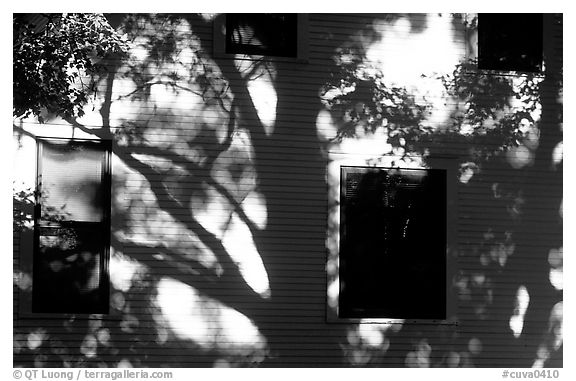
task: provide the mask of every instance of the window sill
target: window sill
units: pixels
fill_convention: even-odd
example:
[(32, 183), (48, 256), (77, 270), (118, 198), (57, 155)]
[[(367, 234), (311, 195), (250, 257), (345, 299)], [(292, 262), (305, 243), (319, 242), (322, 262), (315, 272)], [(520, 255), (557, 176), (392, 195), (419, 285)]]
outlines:
[(374, 324), (397, 325), (434, 325), (457, 326), (460, 324), (456, 319), (404, 319), (382, 318), (348, 318), (328, 317), (327, 323), (336, 324)]
[(469, 68), (463, 71), (465, 74), (474, 75), (498, 76), (521, 77), (527, 77), (532, 76), (536, 78), (544, 78), (545, 74), (544, 70), (537, 72), (515, 71), (494, 70), (490, 69), (480, 69), (476, 67), (472, 68)]
[(309, 64), (309, 59), (300, 57), (292, 57), (270, 56), (260, 55), (240, 54), (236, 54), (219, 52), (214, 54), (215, 58), (224, 59), (236, 60), (249, 61), (265, 61), (282, 63), (305, 64)]
[(118, 321), (122, 320), (122, 316), (120, 311), (115, 310), (107, 314), (99, 313), (91, 314), (83, 313), (79, 314), (69, 313), (44, 313), (22, 312), (19, 313), (18, 320), (34, 320), (38, 319), (45, 320), (91, 320), (114, 321)]

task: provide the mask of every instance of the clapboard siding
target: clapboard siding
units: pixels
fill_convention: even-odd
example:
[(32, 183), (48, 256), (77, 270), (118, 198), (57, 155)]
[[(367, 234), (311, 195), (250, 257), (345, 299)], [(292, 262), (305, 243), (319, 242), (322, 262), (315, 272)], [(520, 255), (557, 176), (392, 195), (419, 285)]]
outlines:
[[(504, 151), (477, 168), (470, 179), (460, 182), (460, 165), (469, 162), (472, 141), (445, 136), (430, 143), (434, 155), (453, 161), (454, 218), (447, 283), (450, 315), (444, 322), (362, 323), (355, 321), (332, 322), (327, 316), (329, 263), (338, 217), (333, 207), (338, 191), (333, 182), (333, 168), (340, 163), (361, 163), (375, 153), (334, 140), (335, 120), (321, 117), (327, 109), (320, 98), (323, 86), (330, 82), (336, 54), (350, 50), (387, 62), (422, 68), (421, 75), (444, 75), (427, 70), (427, 56), (415, 63), (412, 47), (418, 41), (449, 49), (452, 68), (467, 56), (465, 24), (448, 15), (309, 14), (306, 57), (303, 61), (278, 60), (268, 64), (270, 71), (243, 78), (230, 57), (213, 57), (213, 24), (189, 15), (179, 15), (177, 24), (140, 22), (131, 33), (137, 43), (130, 59), (106, 62), (114, 80), (111, 90), (106, 79), (98, 82), (99, 103), (83, 125), (86, 129), (103, 127), (98, 115), (107, 95), (112, 101), (105, 138), (115, 135), (112, 206), (111, 316), (44, 319), (20, 315), (20, 293), (14, 292), (14, 365), (19, 366), (116, 366), (121, 363), (144, 367), (275, 366), (298, 367), (375, 366), (531, 366), (544, 337), (555, 335), (548, 331), (551, 297), (561, 301), (561, 291), (551, 289), (548, 277), (548, 249), (562, 247), (561, 217), (557, 214), (563, 176), (550, 176), (550, 166), (536, 165), (513, 166)], [(220, 103), (197, 96), (200, 86), (184, 63), (199, 56), (206, 70), (212, 70), (214, 83), (229, 86)], [(519, 288), (524, 287), (530, 296), (530, 324), (519, 340), (513, 337), (510, 325)], [(459, 107), (459, 101), (438, 93), (427, 94), (431, 114), (422, 124), (434, 126), (447, 122), (446, 111)], [(170, 32), (180, 49), (176, 54), (160, 44), (177, 61), (147, 62), (147, 44), (153, 37), (163, 39)], [(561, 66), (562, 24), (558, 16), (548, 32), (549, 51)], [(547, 132), (532, 153), (551, 153), (563, 136), (561, 130)], [(540, 93), (543, 109), (558, 113), (555, 88), (544, 83)], [(172, 69), (183, 74), (178, 94), (160, 83)], [(20, 239), (14, 231), (14, 273), (18, 274), (21, 264)], [(264, 100), (273, 101), (272, 122), (258, 108)], [(56, 118), (43, 125), (50, 131), (66, 128), (67, 123)], [(417, 93), (423, 85), (418, 76), (405, 85)], [(499, 151), (500, 141), (482, 142), (485, 151)], [(257, 83), (266, 90), (263, 100), (246, 83)], [(383, 75), (395, 81), (396, 69), (385, 65)], [(137, 80), (142, 87), (139, 97), (133, 97)], [(236, 133), (230, 136), (230, 117)], [(357, 141), (371, 140), (369, 133)], [(257, 64), (246, 59), (242, 65)]]

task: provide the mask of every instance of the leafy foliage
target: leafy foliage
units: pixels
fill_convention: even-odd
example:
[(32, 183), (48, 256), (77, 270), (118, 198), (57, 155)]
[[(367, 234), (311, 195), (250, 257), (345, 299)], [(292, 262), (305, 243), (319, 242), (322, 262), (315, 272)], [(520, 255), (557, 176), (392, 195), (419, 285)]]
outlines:
[(417, 103), (414, 96), (405, 88), (387, 85), (380, 69), (366, 65), (353, 58), (350, 62), (343, 62), (340, 67), (341, 71), (335, 74), (322, 90), (322, 98), (328, 108), (341, 119), (337, 139), (355, 136), (358, 127), (368, 131), (374, 131), (379, 127), (386, 127), (390, 143), (399, 146), (401, 140), (414, 141), (420, 133), (428, 132), (429, 128), (420, 124), (428, 110), (428, 105)]
[(94, 89), (89, 77), (97, 73), (101, 67), (100, 62), (114, 54), (123, 54), (128, 50), (127, 42), (110, 25), (102, 14), (51, 14), (43, 15), (47, 20), (45, 26), (40, 28), (30, 23), (25, 15), (16, 14), (13, 18), (13, 116), (18, 117), (28, 116), (32, 114), (38, 116), (41, 122), (40, 112), (44, 108), (49, 112), (65, 117), (83, 116), (82, 108), (87, 101), (89, 95)]
[(321, 91), (321, 96), (326, 106), (339, 121), (338, 139), (357, 136), (358, 131), (373, 132), (380, 127), (384, 128), (388, 136), (388, 142), (395, 147), (405, 146), (410, 151), (427, 151), (439, 137), (457, 140), (474, 147), (474, 156), (487, 157), (519, 145), (534, 128), (540, 104), (539, 85), (542, 79), (533, 74), (514, 77), (504, 75), (488, 74), (478, 70), (477, 60), (465, 60), (457, 64), (452, 73), (429, 78), (441, 82), (447, 99), (454, 103), (449, 122), (440, 129), (430, 128), (427, 118), (431, 114), (433, 106), (425, 97), (418, 98), (404, 87), (388, 85), (380, 69), (366, 64), (362, 58), (354, 57), (339, 63), (340, 71), (332, 75)]
[[(503, 146), (516, 145), (525, 131), (522, 125), (536, 123), (533, 114), (537, 110), (540, 100), (538, 84), (542, 80), (531, 74), (517, 77), (517, 83), (513, 83), (511, 77), (486, 74), (482, 73), (475, 73), (477, 65), (475, 59), (459, 63), (452, 74), (440, 77), (441, 80), (449, 95), (464, 103), (464, 109), (453, 114), (453, 127), (458, 132), (464, 124), (470, 126), (473, 134), (498, 136)], [(518, 101), (514, 106), (511, 101), (514, 97)]]

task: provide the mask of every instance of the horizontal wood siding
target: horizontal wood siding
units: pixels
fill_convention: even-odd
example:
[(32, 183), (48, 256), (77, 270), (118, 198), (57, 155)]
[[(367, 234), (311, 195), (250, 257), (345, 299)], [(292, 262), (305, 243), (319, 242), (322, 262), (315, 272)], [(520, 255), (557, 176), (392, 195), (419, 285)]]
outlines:
[[(20, 316), (15, 292), (14, 339), (14, 365), (51, 367), (128, 365), (150, 367), (272, 366), (293, 367), (386, 366), (481, 366), (498, 367), (531, 366), (543, 341), (552, 354), (548, 319), (555, 301), (561, 300), (561, 292), (550, 287), (548, 251), (562, 246), (561, 217), (551, 212), (561, 196), (562, 178), (536, 159), (535, 164), (514, 169), (505, 153), (479, 168), (467, 183), (455, 180), (457, 209), (451, 279), (446, 280), (452, 294), (448, 302), (455, 314), (445, 323), (361, 324), (353, 321), (327, 322), (327, 234), (330, 215), (330, 164), (339, 160), (359, 161), (367, 155), (321, 138), (335, 127), (319, 118), (324, 107), (318, 96), (331, 75), (337, 53), (368, 46), (385, 36), (394, 36), (388, 45), (369, 51), (373, 57), (395, 56), (401, 62), (411, 41), (424, 38), (432, 26), (446, 32), (451, 40), (429, 42), (450, 48), (455, 65), (467, 55), (464, 25), (448, 16), (410, 15), (312, 14), (308, 16), (308, 57), (305, 63), (279, 59), (251, 78), (242, 77), (231, 57), (212, 57), (213, 25), (195, 16), (181, 15), (176, 24), (141, 22), (128, 35), (142, 37), (128, 60), (108, 63), (113, 76), (101, 81), (95, 117), (86, 118), (85, 129), (105, 126), (114, 136), (112, 207), (111, 315), (104, 317), (62, 317), (46, 319)], [(225, 78), (228, 89), (220, 99), (198, 96), (202, 80), (190, 77), (190, 56), (203, 60), (202, 72)], [(515, 339), (509, 325), (519, 287), (526, 287), (530, 300), (526, 331)], [(546, 114), (543, 121), (540, 145), (533, 155), (550, 154), (563, 135)], [(446, 140), (435, 145), (433, 154), (450, 156), (456, 165), (467, 160), (469, 143)], [(259, 102), (273, 101), (266, 91), (263, 100), (251, 95), (248, 85), (251, 81), (275, 93), (277, 107), (272, 112), (274, 122), (268, 122)], [(158, 84), (146, 88), (145, 82), (164, 81), (184, 66), (189, 72), (177, 82), (188, 91)], [(555, 56), (561, 65), (562, 25), (559, 21), (551, 30)], [(543, 109), (558, 114), (554, 88), (542, 90)], [(100, 125), (98, 114), (111, 99), (110, 113)], [(19, 245), (14, 232), (15, 274), (19, 271)], [(438, 105), (430, 119), (443, 120)], [(49, 126), (67, 125), (62, 120), (51, 120)], [(546, 365), (562, 366), (561, 360)]]

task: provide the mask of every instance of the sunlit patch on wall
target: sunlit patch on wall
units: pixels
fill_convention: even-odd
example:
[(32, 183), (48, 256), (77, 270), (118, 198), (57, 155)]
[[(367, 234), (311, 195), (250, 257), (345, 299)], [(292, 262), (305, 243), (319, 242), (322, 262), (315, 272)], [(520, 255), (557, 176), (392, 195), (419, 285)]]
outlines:
[(131, 362), (127, 359), (124, 358), (117, 363), (116, 367), (119, 368), (132, 368), (133, 366)]
[(247, 195), (242, 203), (242, 208), (247, 217), (260, 229), (265, 229), (267, 225), (267, 220), (268, 216), (267, 213), (266, 200), (262, 193), (253, 190)]
[(422, 339), (416, 346), (415, 350), (408, 353), (405, 360), (405, 366), (413, 368), (425, 368), (430, 367), (430, 356), (432, 349), (428, 343), (426, 339)]
[(447, 357), (446, 359), (446, 363), (448, 367), (454, 368), (459, 366), (461, 357), (459, 353), (455, 352), (450, 352)]
[(276, 119), (277, 94), (273, 84), (271, 76), (266, 72), (267, 76), (260, 76), (249, 81), (247, 87), (257, 112), (259, 118), (264, 128), (266, 134), (269, 136), (274, 132), (274, 126)]
[(464, 184), (466, 184), (470, 181), (473, 176), (479, 172), (479, 168), (477, 164), (472, 162), (465, 162), (467, 163), (462, 163), (460, 166), (460, 174), (459, 181)]
[(190, 212), (199, 223), (208, 231), (218, 237), (222, 236), (228, 223), (229, 217), (233, 209), (226, 197), (213, 186), (204, 184), (198, 190), (193, 193), (190, 202)]
[(373, 157), (388, 154), (392, 152), (393, 146), (388, 143), (388, 135), (387, 131), (384, 127), (380, 127), (373, 132), (365, 132), (363, 128), (358, 128), (354, 138), (348, 138), (343, 140), (338, 146), (334, 145), (330, 148), (334, 153), (339, 152), (350, 154), (358, 154)]
[(563, 290), (563, 248), (562, 247), (558, 248), (554, 248), (550, 249), (548, 257), (548, 261), (550, 266), (549, 278), (550, 282), (555, 289), (559, 290)]
[(27, 339), (27, 347), (31, 350), (35, 350), (42, 346), (42, 345), (45, 341), (49, 339), (49, 336), (44, 328), (38, 328), (28, 334)]
[(491, 247), (490, 252), (490, 256), (492, 260), (498, 263), (501, 267), (505, 266), (509, 257), (514, 253), (515, 249), (515, 243), (506, 241), (506, 242), (497, 243)]
[(266, 341), (258, 329), (250, 319), (236, 310), (229, 307), (216, 300), (201, 294), (194, 288), (182, 282), (169, 278), (163, 278), (158, 282), (156, 301), (163, 321), (180, 340), (188, 340), (206, 350), (218, 350), (224, 353), (248, 357), (256, 355), (261, 356), (267, 349)]
[[(333, 118), (329, 110), (323, 109), (319, 111), (316, 120), (316, 125), (317, 135), (320, 140), (325, 143), (329, 142), (337, 136), (338, 130), (336, 123)], [(324, 96), (331, 100), (332, 95), (328, 93)], [(335, 89), (334, 91), (339, 91)]]
[(140, 61), (144, 61), (148, 57), (149, 53), (146, 46), (150, 43), (145, 37), (136, 37), (132, 43), (132, 47), (130, 50), (131, 57), (136, 60)]
[(563, 142), (559, 142), (555, 147), (552, 154), (553, 163), (556, 167), (557, 166), (563, 161)]
[[(417, 102), (425, 100), (431, 103), (432, 114), (428, 115), (427, 122), (433, 127), (439, 128), (450, 118), (448, 110), (443, 104), (446, 100), (445, 89), (441, 82), (435, 79), (436, 73), (451, 73), (454, 69), (454, 63), (459, 61), (463, 57), (464, 53), (462, 46), (454, 41), (451, 19), (448, 15), (430, 14), (426, 16), (425, 30), (416, 33), (413, 29), (412, 21), (403, 15), (392, 21), (383, 21), (387, 25), (377, 26), (386, 30), (381, 39), (367, 48), (366, 60), (379, 67), (386, 75), (385, 80), (387, 84), (404, 86), (410, 90), (416, 97)], [(431, 45), (430, 41), (436, 42)], [(402, 40), (402, 44), (397, 43)]]
[(523, 328), (524, 322), (524, 318), (529, 304), (530, 298), (527, 290), (525, 286), (520, 286), (517, 291), (516, 295), (514, 312), (509, 321), (509, 326), (512, 331), (513, 335), (517, 338), (521, 335)]
[(178, 98), (178, 94), (173, 87), (167, 84), (162, 83), (158, 83), (150, 86), (149, 93), (150, 99), (156, 107), (169, 108), (176, 102)]
[(507, 158), (510, 165), (515, 169), (520, 169), (533, 163), (534, 155), (525, 145), (518, 145), (520, 146), (511, 147), (507, 152)]
[[(202, 226), (221, 240), (229, 255), (238, 267), (241, 274), (252, 289), (263, 297), (268, 298), (270, 294), (269, 281), (267, 273), (253, 238), (252, 232), (247, 224), (239, 215), (227, 199), (212, 187), (206, 187), (205, 198), (192, 199), (191, 206), (195, 217)], [(247, 211), (246, 215), (252, 223), (261, 228), (266, 226), (267, 214), (264, 200), (258, 192), (253, 191), (247, 195), (240, 207)]]
[(235, 213), (232, 216), (222, 239), (222, 243), (232, 259), (237, 265), (241, 274), (248, 285), (252, 289), (264, 298), (270, 298), (270, 291), (268, 275), (256, 246), (251, 232), (245, 222)]
[(85, 356), (89, 358), (93, 358), (97, 356), (97, 353), (98, 341), (94, 335), (90, 334), (89, 334), (84, 337), (84, 339), (81, 344), (80, 348), (80, 352)]
[(110, 280), (115, 289), (124, 292), (128, 291), (132, 287), (133, 283), (141, 278), (141, 273), (146, 269), (142, 265), (126, 256), (120, 252), (114, 250), (111, 254), (110, 262), (109, 266), (110, 270)]
[(559, 350), (563, 344), (563, 303), (562, 301), (555, 304), (551, 310), (548, 321), (548, 326), (545, 334), (538, 348), (537, 357), (532, 366), (534, 368), (541, 368), (546, 366), (546, 362), (554, 352)]
[(387, 336), (387, 332), (397, 332), (402, 328), (403, 320), (399, 320), (395, 322), (385, 323), (375, 323), (370, 321), (370, 319), (362, 319), (360, 323), (349, 328), (346, 337), (346, 342), (343, 346), (344, 353), (347, 359), (352, 365), (361, 366), (377, 358), (384, 356), (390, 347), (390, 340)]
[(23, 291), (27, 291), (31, 290), (32, 286), (32, 278), (30, 274), (24, 272), (18, 271), (13, 276), (13, 280), (14, 284), (18, 286), (19, 289)]
[(482, 351), (482, 343), (478, 338), (474, 337), (469, 340), (468, 345), (468, 351), (473, 355), (479, 355)]

